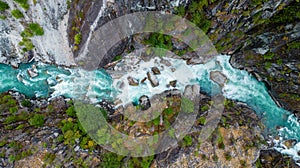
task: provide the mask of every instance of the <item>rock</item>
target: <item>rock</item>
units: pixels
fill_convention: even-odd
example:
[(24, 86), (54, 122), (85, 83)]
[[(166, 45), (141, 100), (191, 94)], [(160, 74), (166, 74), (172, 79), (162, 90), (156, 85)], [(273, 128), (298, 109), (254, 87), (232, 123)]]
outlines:
[(151, 106), (150, 100), (148, 96), (144, 95), (139, 98), (139, 103), (141, 107), (141, 110), (146, 110), (150, 108)]
[(148, 78), (151, 83), (152, 87), (157, 87), (159, 84), (159, 82), (157, 78), (153, 73), (149, 72), (147, 72), (147, 76)]
[(186, 98), (193, 99), (194, 99), (196, 95), (200, 93), (200, 86), (198, 85), (190, 85), (186, 86), (186, 87), (184, 91), (184, 94), (183, 94)]
[(65, 99), (64, 101), (64, 97), (60, 96), (58, 97), (57, 97), (51, 100), (51, 104), (53, 107), (53, 109), (48, 109), (51, 110), (52, 110), (56, 112), (63, 112), (67, 109), (67, 105)]
[(144, 83), (147, 79), (147, 77), (146, 77), (142, 79), (141, 82), (142, 83)]
[(287, 147), (287, 149), (293, 148), (292, 147), (298, 142), (296, 140), (287, 140), (282, 143)]
[(218, 71), (214, 71), (210, 73), (210, 79), (222, 87), (223, 87), (226, 82), (227, 82), (227, 78), (222, 72)]
[(156, 67), (152, 67), (151, 69), (154, 75), (158, 75), (161, 74), (160, 70)]
[(139, 84), (139, 82), (135, 79), (134, 78), (129, 76), (127, 79), (129, 83), (129, 85), (134, 86), (138, 86)]
[(28, 69), (27, 71), (30, 77), (33, 78), (38, 76), (38, 73), (31, 69)]
[(172, 80), (174, 81), (170, 81), (169, 84), (170, 86), (175, 87), (176, 87), (177, 81), (178, 80)]

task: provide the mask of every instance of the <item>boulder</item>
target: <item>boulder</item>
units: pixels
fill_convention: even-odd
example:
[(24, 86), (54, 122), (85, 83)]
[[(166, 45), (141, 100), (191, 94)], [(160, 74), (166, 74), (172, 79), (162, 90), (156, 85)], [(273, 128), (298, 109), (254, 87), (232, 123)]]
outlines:
[(139, 84), (139, 82), (135, 79), (134, 78), (129, 76), (127, 79), (129, 83), (129, 85), (134, 86), (138, 86)]
[(141, 107), (141, 110), (146, 110), (150, 108), (151, 106), (150, 100), (148, 96), (144, 95), (139, 98), (139, 103)]
[(152, 87), (157, 87), (159, 84), (159, 82), (156, 76), (151, 72), (147, 72), (147, 76), (149, 80), (151, 83)]
[(161, 74), (160, 70), (156, 67), (152, 67), (151, 69), (154, 75), (158, 75)]

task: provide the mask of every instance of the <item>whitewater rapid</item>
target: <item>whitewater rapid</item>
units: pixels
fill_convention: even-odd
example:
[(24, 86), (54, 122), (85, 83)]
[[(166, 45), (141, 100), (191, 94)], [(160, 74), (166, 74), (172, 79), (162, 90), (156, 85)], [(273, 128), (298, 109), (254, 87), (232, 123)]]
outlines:
[[(123, 105), (132, 102), (137, 102), (140, 96), (145, 95), (150, 97), (165, 90), (170, 89), (168, 85), (170, 81), (177, 80), (176, 88), (183, 92), (186, 85), (197, 84), (201, 85), (201, 90), (211, 95), (222, 93), (228, 99), (236, 100), (245, 103), (255, 111), (266, 127), (266, 132), (273, 136), (279, 135), (280, 139), (275, 141), (274, 148), (282, 153), (290, 155), (296, 160), (300, 160), (298, 153), (300, 150), (300, 125), (296, 117), (289, 112), (277, 106), (269, 94), (264, 84), (258, 81), (246, 71), (233, 68), (229, 62), (230, 57), (225, 55), (220, 55), (206, 64), (192, 65), (187, 65), (185, 61), (180, 59), (167, 58), (163, 58), (171, 63), (171, 67), (161, 63), (162, 58), (158, 57), (153, 58), (147, 62), (140, 61), (137, 69), (125, 74), (119, 78), (114, 79), (104, 70), (86, 71), (79, 68), (64, 68), (46, 64), (33, 62), (29, 64), (23, 64), (17, 69), (13, 69), (11, 66), (0, 64), (0, 73), (3, 74), (0, 78), (0, 92), (11, 90), (17, 91), (31, 97), (35, 96), (38, 97), (50, 98), (62, 95), (66, 97), (77, 99), (87, 99), (94, 103), (104, 100), (116, 102), (117, 99)], [(146, 73), (151, 71), (151, 67), (158, 67), (162, 74), (157, 75), (159, 86), (153, 88), (149, 81), (142, 83), (137, 86), (130, 86), (127, 79), (130, 75), (140, 82), (146, 77)], [(218, 71), (223, 73), (227, 77), (227, 81), (222, 88), (210, 79), (210, 73), (214, 71)], [(283, 140), (293, 139), (297, 141), (296, 145), (288, 150), (283, 144)], [(27, 71), (32, 70), (39, 75), (36, 77), (30, 77)]]

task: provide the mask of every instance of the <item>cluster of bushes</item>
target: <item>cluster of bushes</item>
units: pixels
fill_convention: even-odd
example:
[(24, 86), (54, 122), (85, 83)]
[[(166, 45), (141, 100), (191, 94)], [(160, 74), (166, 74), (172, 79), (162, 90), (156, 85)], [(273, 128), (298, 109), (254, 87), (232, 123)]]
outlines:
[(24, 47), (23, 48), (22, 50), (25, 52), (32, 50), (34, 47), (34, 46), (30, 38), (34, 36), (42, 36), (44, 33), (44, 31), (42, 27), (37, 23), (30, 23), (21, 34), (22, 38), (22, 40), (19, 44), (19, 45)]
[(10, 8), (8, 4), (7, 3), (0, 0), (0, 11), (2, 11), (6, 10)]
[(27, 1), (29, 0), (13, 0), (16, 2), (23, 8), (26, 10), (28, 10), (29, 9), (29, 5)]
[(16, 18), (17, 19), (23, 18), (24, 16), (22, 12), (20, 10), (16, 9), (11, 11), (12, 16)]

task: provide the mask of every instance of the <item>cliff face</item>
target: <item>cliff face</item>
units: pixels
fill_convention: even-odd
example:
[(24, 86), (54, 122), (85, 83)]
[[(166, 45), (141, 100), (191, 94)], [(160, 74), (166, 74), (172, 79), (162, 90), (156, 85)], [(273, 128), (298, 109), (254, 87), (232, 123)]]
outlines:
[[(10, 8), (0, 13), (7, 18), (0, 20), (0, 60), (2, 63), (11, 64), (15, 66), (21, 62), (26, 62), (33, 58), (44, 62), (55, 63), (61, 65), (70, 65), (74, 64), (72, 53), (68, 43), (67, 34), (67, 30), (68, 10), (66, 1), (62, 0), (44, 1), (36, 1), (38, 2), (28, 1), (27, 4), (20, 4), (10, 0), (5, 1), (9, 6)], [(31, 23), (38, 23), (43, 29), (43, 35), (21, 35), (27, 29)], [(17, 19), (11, 15), (15, 9), (21, 12), (23, 16)], [(21, 40), (27, 43), (22, 46), (20, 44)], [(29, 47), (32, 43), (35, 47)]]

